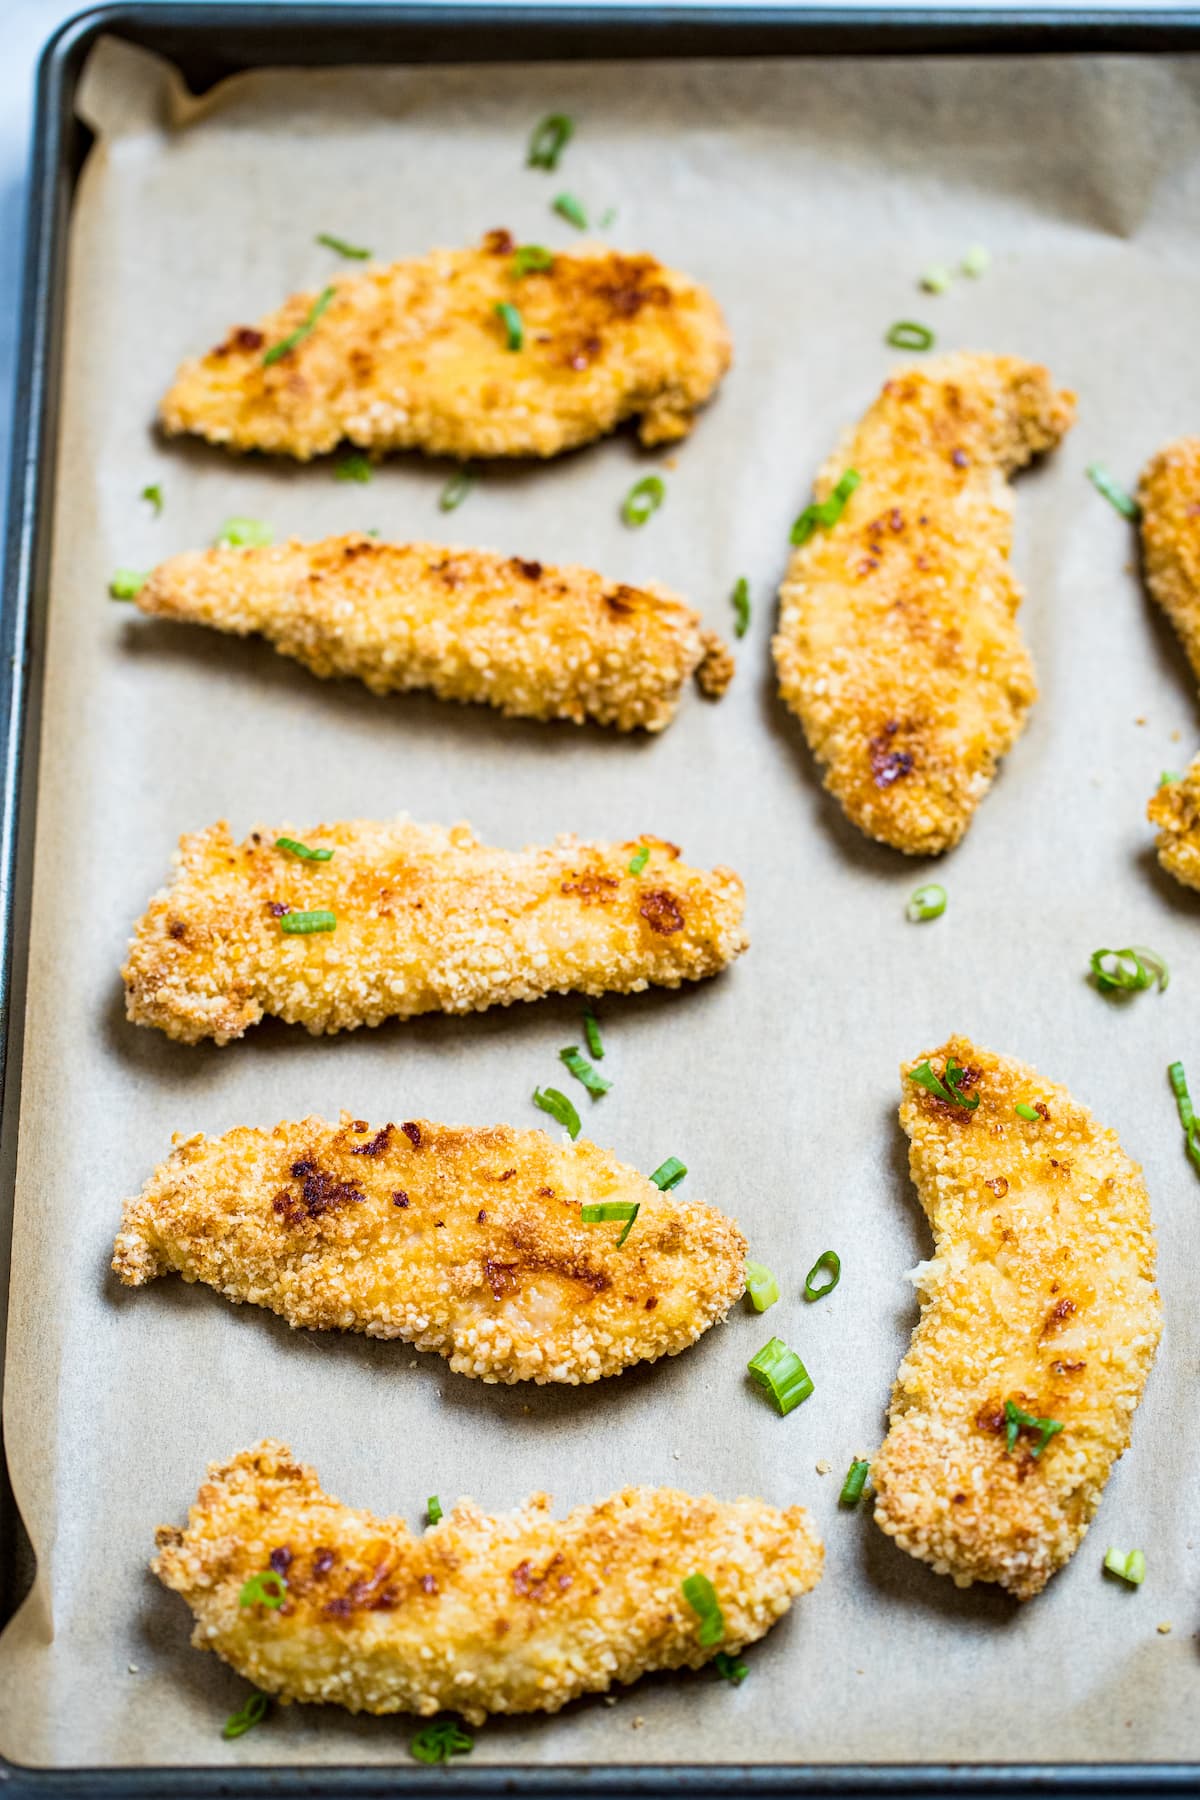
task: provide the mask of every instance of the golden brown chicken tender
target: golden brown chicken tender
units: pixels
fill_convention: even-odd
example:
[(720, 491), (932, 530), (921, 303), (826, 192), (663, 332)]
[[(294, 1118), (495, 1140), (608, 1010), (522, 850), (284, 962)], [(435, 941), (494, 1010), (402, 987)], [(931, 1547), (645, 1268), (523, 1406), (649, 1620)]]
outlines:
[[(354, 1712), (431, 1714), (450, 1708), (477, 1725), (490, 1713), (556, 1712), (572, 1699), (632, 1682), (651, 1670), (700, 1667), (722, 1650), (733, 1653), (761, 1637), (820, 1577), (824, 1552), (803, 1507), (778, 1509), (751, 1498), (725, 1503), (668, 1489), (630, 1488), (555, 1520), (548, 1495), (536, 1494), (517, 1512), (490, 1516), (465, 1499), (419, 1537), (401, 1520), (346, 1507), (322, 1491), (313, 1469), (294, 1463), (287, 1446), (269, 1440), (223, 1464), (212, 1464), (184, 1529), (159, 1527), (153, 1573), (186, 1600), (196, 1619), (192, 1643), (215, 1652), (258, 1688), (285, 1701), (336, 1703)], [(716, 1643), (701, 1643), (698, 1618), (681, 1595), (681, 1583), (695, 1571), (709, 1576), (724, 1617), (724, 1636)], [(282, 1577), (283, 1604), (241, 1603), (246, 1581), (270, 1570)]]
[(1156, 847), (1159, 861), (1163, 868), (1182, 884), (1200, 890), (1200, 757), (1196, 757), (1179, 779), (1163, 781), (1148, 803), (1147, 817), (1158, 829)]
[(1004, 478), (1059, 442), (1073, 420), (1074, 396), (1053, 386), (1046, 369), (1014, 357), (959, 353), (898, 372), (824, 465), (816, 486), (824, 501), (849, 469), (861, 477), (838, 523), (817, 530), (793, 555), (781, 590), (779, 628), (773, 646), (783, 699), (799, 718), (828, 788), (854, 824), (869, 835), (912, 855), (942, 852), (961, 839), (1003, 756), (1015, 742), (1036, 691), (1031, 663), (1014, 619), (1022, 593), (1011, 571), (1012, 501)]
[(1200, 682), (1200, 437), (1178, 439), (1153, 456), (1142, 474), (1137, 495), (1141, 508), (1141, 534), (1146, 582), (1153, 596), (1175, 628), (1196, 677)]
[[(675, 845), (647, 836), (619, 844), (587, 843), (565, 835), (549, 847), (512, 852), (483, 846), (468, 826), (418, 825), (404, 818), (390, 823), (354, 821), (257, 830), (237, 846), (225, 821), (181, 839), (173, 884), (154, 898), (136, 927), (123, 973), (129, 1018), (185, 1042), (229, 1042), (270, 1013), (317, 1035), (432, 1011), (464, 1013), (561, 992), (633, 992), (713, 975), (745, 949), (743, 882), (729, 869), (698, 870), (683, 863)], [(333, 854), (328, 861), (310, 861), (278, 845), (282, 841)]]
[(392, 545), (359, 533), (307, 544), (295, 539), (266, 547), (220, 548), (178, 555), (155, 568), (135, 598), (143, 613), (212, 626), (238, 636), (259, 633), (319, 677), (357, 677), (378, 694), (428, 689), (444, 699), (489, 703), (510, 715), (660, 730), (671, 721), (687, 677), (697, 674), (705, 691), (713, 695), (713, 672), (733, 663), (719, 637), (703, 630), (700, 617), (666, 589), (609, 582), (591, 570), (421, 543)]
[[(1048, 1082), (1028, 1066), (954, 1037), (925, 1060), (944, 1084), (952, 1058), (962, 1071), (953, 1085), (972, 1107), (932, 1094), (911, 1079), (916, 1064), (905, 1065), (901, 1122), (910, 1139), (910, 1171), (934, 1234), (934, 1255), (914, 1272), (923, 1310), (893, 1390), (888, 1437), (871, 1466), (878, 1524), (904, 1549), (964, 1587), (978, 1580), (996, 1582), (1019, 1599), (1031, 1598), (1070, 1559), (1086, 1532), (1114, 1463), (1126, 1448), (1161, 1330), (1149, 1200), (1139, 1167), (1064, 1087)], [(1016, 1105), (1035, 1108), (1033, 1121), (1017, 1115)]]
[[(313, 1116), (266, 1132), (241, 1126), (219, 1137), (183, 1137), (136, 1198), (127, 1200), (111, 1266), (125, 1284), (139, 1287), (171, 1269), (214, 1288), (228, 1299), (267, 1307), (297, 1328), (356, 1330), (442, 1353), (455, 1371), (491, 1382), (590, 1383), (639, 1362), (679, 1353), (722, 1318), (744, 1289), (745, 1241), (733, 1220), (701, 1202), (662, 1193), (649, 1179), (586, 1140), (558, 1145), (540, 1130), (454, 1128), (421, 1120), (375, 1127), (346, 1113), (338, 1129)], [(621, 1245), (622, 1221), (583, 1223), (581, 1208), (611, 1202), (639, 1208)]]
[[(422, 258), (340, 277), (325, 291), (297, 294), (253, 327), (235, 327), (213, 351), (182, 366), (160, 409), (167, 433), (192, 433), (235, 449), (280, 452), (306, 461), (346, 440), (373, 452), (411, 449), (459, 458), (548, 457), (599, 438), (636, 415), (642, 443), (650, 446), (682, 439), (730, 365), (732, 344), (719, 308), (705, 288), (647, 256), (592, 247), (554, 255), (550, 268), (522, 273), (510, 233), (497, 229), (476, 250), (437, 250)], [(521, 343), (514, 349), (501, 306), (518, 309)], [(277, 352), (296, 333), (294, 347)]]

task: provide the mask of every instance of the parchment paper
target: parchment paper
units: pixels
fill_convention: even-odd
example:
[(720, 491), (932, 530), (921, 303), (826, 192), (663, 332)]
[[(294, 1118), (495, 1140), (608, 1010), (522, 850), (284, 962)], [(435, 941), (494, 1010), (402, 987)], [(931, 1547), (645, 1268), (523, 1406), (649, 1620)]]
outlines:
[[(89, 70), (85, 109), (99, 135), (76, 205), (45, 704), (6, 1408), (13, 1481), (40, 1560), (37, 1586), (0, 1643), (0, 1749), (38, 1764), (403, 1762), (411, 1723), (291, 1707), (233, 1745), (219, 1737), (246, 1684), (188, 1643), (190, 1616), (146, 1574), (155, 1524), (182, 1521), (209, 1460), (277, 1434), (346, 1501), (420, 1519), (428, 1493), (504, 1508), (543, 1486), (565, 1507), (635, 1481), (809, 1504), (828, 1543), (826, 1579), (751, 1655), (743, 1687), (685, 1675), (478, 1733), (476, 1763), (1197, 1757), (1197, 1188), (1163, 1072), (1175, 1055), (1200, 1079), (1194, 979), (1200, 906), (1155, 869), (1143, 809), (1161, 768), (1182, 766), (1197, 738), (1193, 683), (1137, 584), (1131, 529), (1083, 480), (1095, 456), (1126, 481), (1168, 436), (1200, 428), (1200, 70), (1180, 60), (814, 62), (273, 73), (232, 81), (196, 108), (151, 60), (109, 43)], [(118, 971), (131, 924), (165, 875), (178, 833), (228, 815), (235, 828), (405, 810), (516, 846), (568, 829), (604, 837), (652, 830), (745, 875), (753, 947), (731, 972), (692, 991), (601, 1004), (612, 1093), (585, 1111), (586, 1131), (644, 1169), (681, 1154), (690, 1188), (736, 1214), (785, 1296), (763, 1320), (740, 1311), (686, 1355), (586, 1390), (483, 1387), (399, 1345), (305, 1334), (173, 1278), (128, 1294), (106, 1272), (122, 1201), (167, 1151), (171, 1134), (305, 1114), (543, 1124), (528, 1098), (581, 1028), (575, 1000), (316, 1040), (272, 1023), (231, 1048), (187, 1048), (125, 1023)], [(1075, 1562), (1025, 1609), (986, 1588), (960, 1593), (836, 1503), (846, 1465), (879, 1442), (889, 1386), (917, 1309), (903, 1274), (928, 1250), (895, 1117), (898, 1061), (959, 1029), (1066, 1082), (1146, 1165), (1157, 1221), (1168, 1331), (1128, 1455)], [(1060, 454), (1020, 483), (1016, 553), (1043, 697), (961, 849), (933, 870), (865, 842), (822, 795), (797, 727), (778, 705), (766, 651), (789, 525), (838, 429), (867, 405), (894, 358), (882, 338), (896, 318), (928, 320), (940, 343), (1032, 354), (1081, 393), (1080, 424)], [(447, 467), (396, 458), (369, 485), (155, 439), (154, 407), (180, 358), (344, 266), (312, 241), (328, 230), (398, 258), (508, 225), (522, 241), (573, 242), (548, 202), (567, 187), (595, 214), (616, 205), (615, 243), (652, 250), (713, 287), (738, 344), (735, 370), (688, 442), (667, 459), (642, 458), (626, 435), (547, 467), (490, 470), (452, 518), (436, 510)], [(264, 647), (143, 619), (105, 599), (109, 573), (209, 541), (235, 512), (311, 536), (357, 526), (593, 564), (619, 578), (667, 580), (724, 629), (735, 577), (749, 576), (755, 612), (732, 691), (718, 708), (691, 696), (665, 737), (649, 742), (320, 684)], [(1083, 980), (1092, 948), (1151, 942), (1175, 970), (1169, 993), (1108, 1005)], [(816, 1379), (814, 1398), (783, 1421), (747, 1386), (744, 1363), (775, 1332), (799, 1349)], [(522, 166), (529, 128), (548, 109), (575, 114), (579, 133), (554, 177)], [(991, 270), (936, 299), (916, 293), (918, 272), (979, 242), (992, 250)], [(617, 518), (631, 481), (665, 461), (668, 502), (640, 533)], [(1145, 1549), (1149, 1575), (1136, 1593), (1101, 1577), (1106, 1544)], [(843, 1257), (841, 1287), (816, 1307), (799, 1297), (805, 1271), (827, 1246)], [(951, 902), (935, 925), (905, 923), (908, 893), (935, 872)], [(155, 480), (167, 499), (159, 520), (138, 497)]]

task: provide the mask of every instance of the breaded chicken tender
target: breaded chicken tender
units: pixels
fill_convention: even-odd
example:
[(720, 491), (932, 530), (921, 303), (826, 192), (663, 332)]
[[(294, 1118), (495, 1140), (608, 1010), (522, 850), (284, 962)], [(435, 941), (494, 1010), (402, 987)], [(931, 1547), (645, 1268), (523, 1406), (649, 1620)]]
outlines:
[[(267, 1440), (224, 1464), (213, 1463), (184, 1529), (159, 1527), (153, 1573), (186, 1600), (196, 1619), (193, 1646), (215, 1652), (259, 1689), (284, 1701), (337, 1703), (353, 1712), (432, 1714), (449, 1708), (478, 1725), (491, 1713), (558, 1712), (569, 1700), (630, 1683), (651, 1670), (701, 1667), (721, 1650), (734, 1653), (761, 1637), (821, 1576), (823, 1549), (802, 1506), (779, 1509), (753, 1499), (724, 1502), (665, 1489), (632, 1487), (555, 1520), (546, 1494), (535, 1494), (516, 1512), (491, 1516), (464, 1499), (421, 1536), (402, 1520), (349, 1508), (323, 1492), (313, 1469), (294, 1463), (288, 1446)], [(680, 1584), (696, 1571), (711, 1579), (724, 1617), (724, 1638), (702, 1644), (698, 1618), (683, 1597)], [(283, 1577), (283, 1604), (241, 1603), (246, 1581), (269, 1570)]]
[[(306, 461), (346, 440), (371, 452), (411, 449), (458, 458), (549, 457), (595, 440), (637, 416), (641, 443), (650, 446), (681, 440), (729, 367), (732, 343), (717, 303), (703, 287), (648, 256), (591, 247), (554, 255), (550, 268), (520, 273), (512, 236), (497, 229), (475, 250), (436, 250), (425, 257), (340, 277), (326, 291), (297, 294), (252, 327), (237, 327), (209, 354), (183, 364), (160, 409), (169, 434), (191, 433), (234, 449), (283, 453)], [(499, 308), (516, 308), (522, 342), (511, 348), (510, 324)]]
[(1046, 369), (1013, 357), (958, 353), (895, 373), (859, 424), (847, 433), (820, 473), (816, 495), (825, 501), (849, 469), (861, 478), (837, 524), (816, 530), (793, 554), (780, 595), (779, 627), (773, 646), (782, 697), (799, 719), (829, 788), (851, 821), (869, 836), (915, 856), (942, 852), (960, 841), (1003, 756), (1017, 739), (1036, 690), (1031, 661), (1015, 624), (1021, 593), (1010, 566), (1012, 503), (1006, 477), (1058, 442), (1073, 421), (1074, 395), (1055, 388)]
[(671, 721), (686, 679), (695, 673), (712, 695), (714, 674), (732, 662), (724, 645), (679, 598), (658, 586), (629, 587), (577, 566), (554, 567), (480, 550), (456, 550), (424, 543), (389, 544), (359, 533), (307, 544), (295, 539), (267, 547), (221, 548), (178, 555), (154, 569), (135, 599), (144, 613), (211, 626), (234, 635), (260, 634), (319, 677), (357, 677), (377, 694), (429, 689), (443, 699), (485, 702), (509, 715), (660, 730)]
[[(744, 1290), (745, 1239), (731, 1219), (701, 1202), (661, 1193), (651, 1180), (588, 1141), (557, 1145), (541, 1130), (455, 1128), (420, 1120), (374, 1127), (345, 1113), (339, 1129), (314, 1116), (267, 1131), (239, 1127), (219, 1137), (182, 1137), (136, 1198), (127, 1201), (111, 1267), (125, 1284), (139, 1287), (171, 1269), (230, 1298), (265, 1307), (301, 1328), (353, 1330), (440, 1352), (455, 1371), (491, 1382), (590, 1383), (639, 1362), (679, 1353), (721, 1319)], [(623, 1222), (583, 1223), (581, 1208), (613, 1201), (639, 1207), (627, 1240), (618, 1247)]]
[[(158, 1027), (179, 1041), (227, 1043), (270, 1014), (319, 1034), (430, 1012), (466, 1013), (558, 992), (633, 992), (713, 975), (745, 949), (743, 883), (731, 869), (691, 869), (673, 844), (648, 836), (617, 844), (588, 843), (565, 835), (549, 847), (512, 852), (483, 846), (465, 823), (448, 829), (402, 819), (389, 823), (356, 821), (256, 830), (239, 846), (224, 821), (181, 839), (173, 884), (155, 896), (135, 929), (123, 975), (130, 1021)], [(334, 853), (329, 861), (310, 861), (278, 845), (280, 840)], [(295, 930), (314, 923), (331, 929)]]
[(1148, 588), (1176, 631), (1196, 677), (1200, 682), (1200, 437), (1178, 439), (1157, 453), (1144, 469), (1138, 489), (1144, 569)]
[(1160, 865), (1183, 885), (1200, 890), (1200, 756), (1197, 756), (1179, 779), (1164, 781), (1149, 800), (1147, 817), (1158, 829), (1156, 848)]
[[(952, 1058), (962, 1069), (955, 1086), (974, 1108), (940, 1098), (910, 1079), (916, 1064), (905, 1065), (900, 1120), (910, 1139), (910, 1170), (934, 1234), (934, 1256), (914, 1272), (923, 1310), (893, 1390), (887, 1439), (871, 1466), (878, 1523), (902, 1548), (965, 1587), (976, 1581), (994, 1581), (1019, 1599), (1032, 1598), (1073, 1554), (1089, 1527), (1113, 1464), (1124, 1453), (1160, 1335), (1160, 1302), (1154, 1283), (1155, 1246), (1147, 1192), (1138, 1166), (1065, 1088), (1046, 1081), (1028, 1066), (955, 1037), (926, 1059), (944, 1083)], [(1016, 1114), (1017, 1104), (1036, 1109), (1033, 1121)]]

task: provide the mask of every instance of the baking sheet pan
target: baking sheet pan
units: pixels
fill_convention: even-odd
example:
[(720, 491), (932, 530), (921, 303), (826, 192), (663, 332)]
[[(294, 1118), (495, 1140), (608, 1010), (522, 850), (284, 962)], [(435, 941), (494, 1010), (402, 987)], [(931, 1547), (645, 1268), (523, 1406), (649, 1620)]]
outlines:
[[(827, 1536), (827, 1579), (759, 1649), (737, 1693), (688, 1676), (480, 1733), (474, 1764), (1174, 1760), (1194, 1757), (1195, 1480), (1186, 1451), (1197, 1329), (1188, 1255), (1194, 1193), (1161, 1071), (1190, 1045), (1187, 979), (1197, 908), (1155, 872), (1140, 814), (1158, 771), (1191, 753), (1197, 714), (1181, 660), (1141, 600), (1127, 528), (1082, 484), (1083, 463), (1101, 454), (1128, 478), (1155, 444), (1196, 422), (1190, 339), (1200, 276), (1189, 228), (1200, 186), (1200, 90), (1187, 59), (681, 64), (268, 73), (232, 81), (195, 106), (161, 63), (103, 44), (84, 81), (83, 110), (97, 136), (74, 211), (43, 726), (5, 1420), (14, 1485), (39, 1556), (39, 1582), (0, 1642), (0, 1747), (12, 1761), (51, 1765), (388, 1763), (402, 1755), (407, 1725), (293, 1708), (231, 1747), (217, 1735), (245, 1684), (187, 1647), (187, 1614), (143, 1572), (154, 1523), (182, 1517), (208, 1458), (280, 1434), (347, 1500), (417, 1516), (429, 1491), (505, 1506), (540, 1486), (568, 1505), (634, 1479), (809, 1503)], [(588, 1132), (645, 1168), (679, 1152), (695, 1189), (734, 1210), (786, 1289), (769, 1322), (739, 1315), (682, 1359), (585, 1391), (483, 1389), (400, 1347), (311, 1338), (175, 1282), (123, 1296), (104, 1272), (120, 1202), (165, 1150), (172, 1130), (271, 1122), (309, 1110), (537, 1123), (527, 1096), (579, 1029), (571, 1000), (465, 1021), (428, 1020), (319, 1043), (275, 1025), (224, 1051), (178, 1047), (124, 1024), (116, 971), (130, 923), (161, 878), (177, 831), (228, 813), (236, 826), (402, 809), (427, 818), (467, 817), (494, 842), (655, 830), (747, 877), (753, 948), (731, 974), (702, 989), (603, 1006), (614, 1091), (588, 1115)], [(1159, 1228), (1168, 1332), (1134, 1442), (1077, 1562), (1031, 1607), (952, 1589), (835, 1505), (840, 1470), (878, 1440), (887, 1390), (915, 1311), (902, 1273), (925, 1252), (894, 1117), (897, 1060), (958, 1027), (1071, 1083), (1146, 1164)], [(403, 458), (361, 490), (334, 482), (329, 464), (295, 471), (156, 442), (148, 421), (177, 358), (331, 268), (312, 236), (330, 229), (401, 256), (507, 224), (524, 240), (566, 242), (546, 203), (565, 184), (595, 207), (618, 206), (614, 242), (652, 249), (710, 283), (729, 312), (739, 360), (721, 396), (667, 470), (669, 502), (640, 535), (619, 526), (619, 498), (651, 460), (622, 438), (546, 469), (490, 472), (447, 529), (435, 503), (446, 470)], [(1022, 482), (1017, 547), (1043, 701), (965, 845), (943, 866), (952, 908), (934, 928), (906, 926), (902, 901), (925, 870), (861, 843), (824, 799), (769, 678), (765, 642), (789, 524), (838, 426), (862, 408), (889, 365), (883, 330), (916, 313), (943, 342), (1033, 353), (1081, 391), (1081, 425), (1054, 462)], [(757, 604), (734, 689), (718, 709), (693, 700), (664, 739), (648, 744), (320, 686), (264, 649), (131, 619), (102, 598), (109, 571), (207, 540), (234, 511), (268, 517), (280, 533), (371, 525), (667, 579), (722, 624), (733, 579), (748, 574)], [(1115, 939), (1155, 942), (1178, 970), (1169, 994), (1111, 1010), (1081, 982), (1089, 949)], [(783, 1422), (747, 1392), (741, 1370), (772, 1327), (806, 1355), (818, 1393)], [(582, 122), (559, 184), (521, 168), (527, 130), (550, 107)], [(980, 239), (994, 252), (988, 278), (936, 302), (913, 297), (916, 272)], [(1138, 1539), (1152, 1575), (1133, 1597), (1100, 1580), (1102, 1544)], [(843, 1254), (843, 1285), (817, 1309), (796, 1298), (806, 1268), (829, 1243)], [(168, 495), (159, 522), (136, 499), (151, 479)]]

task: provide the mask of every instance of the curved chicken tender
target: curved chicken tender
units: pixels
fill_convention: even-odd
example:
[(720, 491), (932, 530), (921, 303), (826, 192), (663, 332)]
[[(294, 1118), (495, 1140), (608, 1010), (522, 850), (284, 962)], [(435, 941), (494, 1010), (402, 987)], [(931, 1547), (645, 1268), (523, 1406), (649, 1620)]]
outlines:
[[(159, 1027), (180, 1041), (229, 1043), (269, 1013), (319, 1034), (435, 1011), (464, 1013), (561, 992), (632, 992), (716, 974), (744, 949), (742, 882), (731, 869), (697, 870), (681, 862), (676, 847), (648, 836), (622, 844), (587, 843), (565, 835), (549, 847), (513, 852), (483, 846), (468, 826), (419, 825), (403, 818), (392, 823), (354, 821), (257, 831), (237, 846), (225, 821), (181, 839), (174, 883), (155, 897), (135, 929), (123, 975), (130, 1021)], [(281, 928), (283, 914), (331, 910), (335, 930), (291, 936)], [(333, 847), (332, 861), (311, 863), (274, 847), (284, 833), (315, 847)], [(628, 866), (644, 846), (649, 856), (636, 876)]]
[[(1140, 1169), (1065, 1088), (1045, 1081), (1030, 1067), (955, 1037), (928, 1058), (939, 1076), (953, 1057), (963, 1068), (959, 1089), (980, 1102), (973, 1110), (941, 1100), (906, 1077), (900, 1119), (910, 1138), (910, 1170), (934, 1233), (934, 1256), (915, 1271), (923, 1310), (893, 1390), (888, 1437), (871, 1466), (878, 1523), (901, 1547), (965, 1587), (977, 1580), (996, 1582), (1020, 1599), (1032, 1598), (1073, 1554), (1087, 1530), (1114, 1462), (1124, 1453), (1160, 1334), (1160, 1304), (1154, 1285), (1154, 1241), (1148, 1197)], [(1025, 1414), (1062, 1424), (1038, 1453), (1041, 1433), (1022, 1426), (1008, 1451), (1006, 1405), (1010, 1401)], [(1034, 1106), (1041, 1116), (1029, 1123), (1015, 1113), (1016, 1103)]]
[[(159, 1527), (153, 1572), (187, 1601), (196, 1619), (192, 1643), (215, 1652), (258, 1688), (285, 1701), (336, 1703), (354, 1712), (434, 1714), (445, 1707), (480, 1725), (489, 1713), (556, 1712), (574, 1698), (632, 1682), (651, 1670), (701, 1667), (721, 1650), (734, 1653), (759, 1638), (821, 1577), (823, 1550), (803, 1507), (778, 1509), (751, 1498), (725, 1503), (668, 1489), (630, 1488), (554, 1520), (548, 1495), (536, 1494), (518, 1512), (489, 1516), (464, 1499), (435, 1526), (415, 1537), (403, 1520), (348, 1508), (323, 1492), (312, 1469), (293, 1463), (287, 1446), (268, 1440), (224, 1464), (212, 1464), (184, 1529)], [(724, 1640), (701, 1645), (697, 1618), (681, 1595), (681, 1582), (697, 1570), (711, 1578), (725, 1619)], [(270, 1567), (288, 1584), (282, 1607), (239, 1604), (244, 1582)]]
[(1141, 529), (1144, 569), (1149, 590), (1176, 630), (1196, 678), (1200, 682), (1200, 437), (1178, 439), (1152, 457), (1141, 477), (1137, 496), (1142, 510)]
[[(489, 232), (480, 249), (445, 251), (339, 278), (307, 334), (274, 361), (265, 357), (313, 318), (322, 297), (312, 290), (292, 297), (252, 328), (236, 327), (215, 350), (182, 366), (160, 409), (167, 433), (193, 433), (235, 449), (279, 452), (307, 461), (346, 440), (372, 451), (412, 449), (455, 457), (549, 457), (604, 436), (630, 417), (640, 416), (639, 439), (648, 446), (681, 440), (730, 365), (731, 340), (716, 301), (703, 287), (646, 255), (591, 248), (555, 254), (551, 268), (516, 275), (512, 236), (504, 230)], [(499, 306), (516, 306), (524, 329), (522, 346), (513, 351)]]
[(1183, 885), (1200, 890), (1200, 757), (1196, 757), (1179, 779), (1164, 781), (1149, 800), (1146, 817), (1158, 828), (1156, 847), (1160, 865)]
[[(588, 1141), (558, 1145), (540, 1130), (452, 1128), (422, 1120), (375, 1128), (346, 1114), (338, 1130), (315, 1116), (266, 1131), (240, 1127), (214, 1139), (199, 1134), (180, 1140), (139, 1196), (126, 1202), (112, 1267), (126, 1285), (140, 1286), (171, 1269), (232, 1299), (267, 1307), (297, 1328), (354, 1330), (440, 1352), (457, 1372), (490, 1382), (591, 1383), (640, 1361), (679, 1353), (721, 1319), (744, 1290), (745, 1241), (733, 1220), (703, 1203), (662, 1194), (652, 1181)], [(623, 1223), (584, 1224), (580, 1207), (617, 1200), (640, 1207), (628, 1239), (617, 1247)]]
[(295, 539), (266, 547), (213, 549), (176, 556), (154, 569), (135, 599), (146, 614), (205, 624), (242, 637), (257, 632), (320, 677), (357, 677), (378, 694), (430, 689), (442, 699), (485, 702), (511, 716), (584, 721), (659, 732), (673, 717), (684, 682), (695, 672), (711, 695), (714, 669), (732, 660), (717, 635), (703, 630), (699, 616), (666, 589), (610, 583), (592, 570), (425, 544), (388, 544), (360, 533), (307, 544)]
[(1032, 666), (1014, 619), (1022, 594), (1010, 568), (1012, 501), (1005, 477), (1057, 443), (1073, 421), (1074, 396), (1054, 388), (1047, 370), (1014, 357), (960, 353), (894, 374), (858, 426), (848, 432), (821, 471), (815, 491), (824, 500), (849, 468), (862, 478), (837, 525), (817, 531), (793, 554), (782, 589), (779, 628), (773, 644), (782, 697), (799, 718), (828, 787), (853, 823), (868, 835), (910, 854), (940, 853), (960, 840), (1036, 695)]

